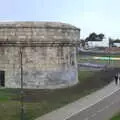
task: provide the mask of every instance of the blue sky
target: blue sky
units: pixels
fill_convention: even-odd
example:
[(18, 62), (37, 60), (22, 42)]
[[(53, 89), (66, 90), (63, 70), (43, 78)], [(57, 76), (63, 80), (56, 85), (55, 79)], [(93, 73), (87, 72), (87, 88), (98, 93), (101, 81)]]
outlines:
[(92, 32), (100, 33), (104, 33), (107, 37), (120, 38), (120, 0), (0, 0), (0, 20), (3, 21), (51, 21), (58, 21), (72, 24), (80, 28), (81, 28), (81, 37), (84, 38), (90, 34)]

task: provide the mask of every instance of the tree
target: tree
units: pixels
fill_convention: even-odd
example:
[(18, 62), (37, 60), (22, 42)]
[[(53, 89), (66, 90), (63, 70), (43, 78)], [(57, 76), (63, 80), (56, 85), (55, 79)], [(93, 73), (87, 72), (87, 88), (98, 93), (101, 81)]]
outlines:
[(115, 43), (120, 43), (120, 39), (116, 39), (112, 42)]
[(85, 40), (81, 40), (81, 44), (84, 49), (85, 46)]
[(109, 47), (113, 47), (114, 46), (113, 39), (111, 38), (109, 38)]
[(98, 34), (99, 39), (103, 40), (104, 38), (104, 34), (100, 33), (101, 34)]
[(104, 38), (104, 34), (100, 33), (101, 34), (97, 34), (94, 32), (92, 33), (84, 40), (88, 42), (89, 41), (102, 41)]
[(120, 43), (120, 39), (115, 39), (109, 38), (109, 46), (111, 47), (115, 47), (114, 43)]

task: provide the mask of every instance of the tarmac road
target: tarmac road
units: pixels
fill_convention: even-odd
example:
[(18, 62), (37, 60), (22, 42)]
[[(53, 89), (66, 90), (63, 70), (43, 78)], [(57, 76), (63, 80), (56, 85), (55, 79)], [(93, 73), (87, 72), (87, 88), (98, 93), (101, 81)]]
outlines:
[(96, 104), (92, 106), (87, 109), (84, 110), (68, 119), (66, 120), (110, 120), (110, 119), (115, 113), (120, 112), (120, 90), (119, 90), (110, 96), (104, 99), (98, 103), (96, 103)]

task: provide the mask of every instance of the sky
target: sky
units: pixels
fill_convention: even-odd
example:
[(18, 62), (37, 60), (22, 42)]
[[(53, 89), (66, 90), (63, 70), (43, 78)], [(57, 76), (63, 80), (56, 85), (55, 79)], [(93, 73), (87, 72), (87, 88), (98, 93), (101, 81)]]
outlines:
[(91, 32), (101, 33), (105, 34), (106, 38), (113, 37), (111, 38), (117, 39), (115, 38), (120, 38), (120, 0), (0, 0), (0, 21), (55, 21), (72, 24), (81, 29), (81, 38), (86, 38)]

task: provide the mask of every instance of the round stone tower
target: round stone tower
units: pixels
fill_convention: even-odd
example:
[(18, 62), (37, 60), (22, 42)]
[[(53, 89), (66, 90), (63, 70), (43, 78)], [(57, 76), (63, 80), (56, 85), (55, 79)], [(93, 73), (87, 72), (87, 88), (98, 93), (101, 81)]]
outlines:
[(76, 84), (78, 81), (77, 65), (76, 56), (76, 47), (72, 44), (75, 42), (79, 41), (80, 33), (80, 29), (77, 28), (71, 25), (62, 23), (54, 22), (7, 22), (3, 23), (0, 23), (0, 86), (2, 86), (12, 88), (19, 88), (21, 84), (20, 77), (21, 77), (21, 73), (20, 68), (21, 68), (20, 59), (20, 50), (22, 47), (23, 75), (23, 87), (26, 88), (36, 88), (47, 89), (45, 88), (51, 89), (60, 88), (70, 86)]

